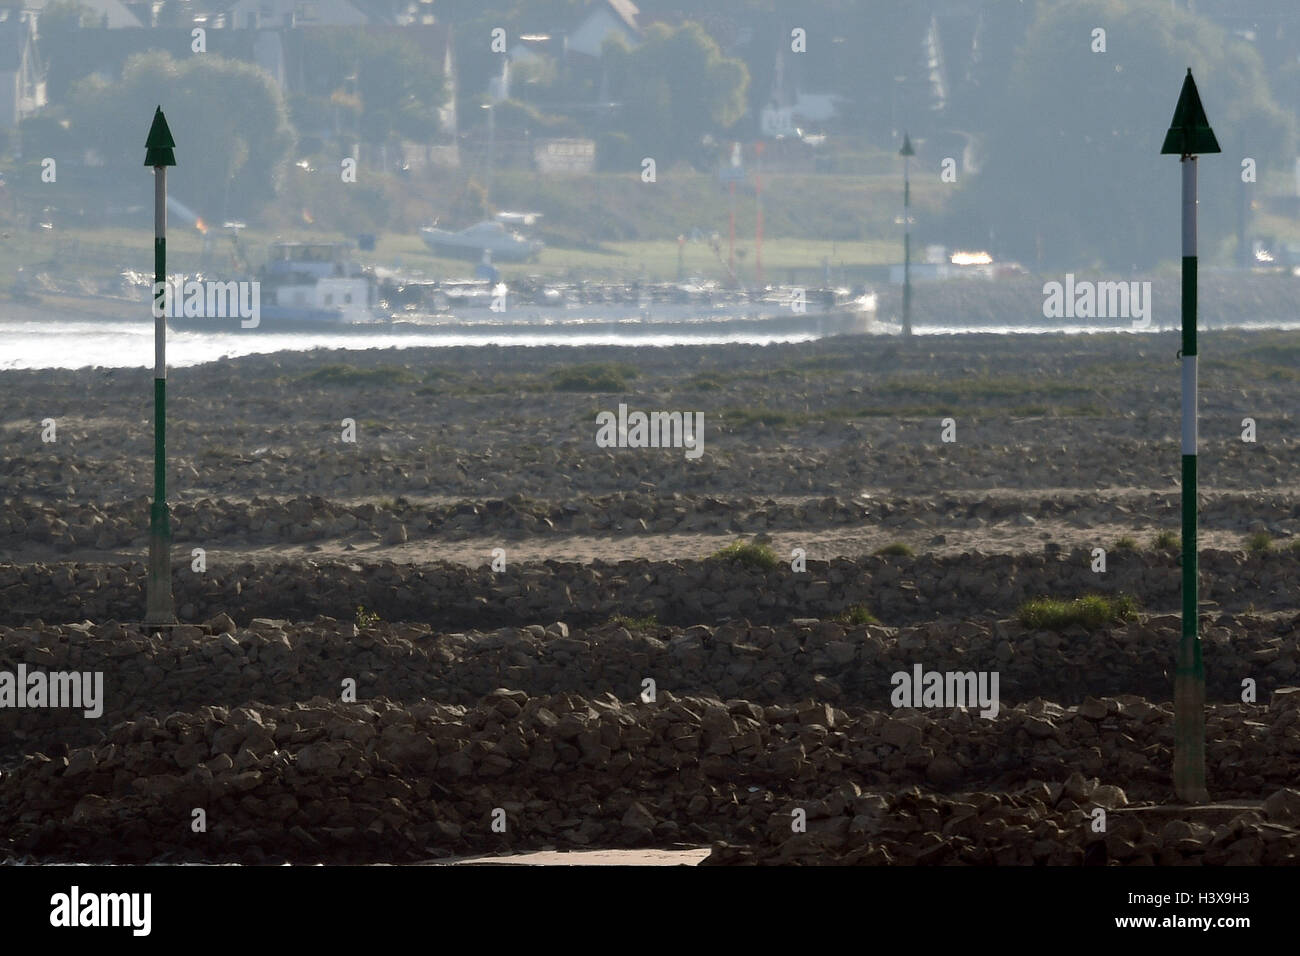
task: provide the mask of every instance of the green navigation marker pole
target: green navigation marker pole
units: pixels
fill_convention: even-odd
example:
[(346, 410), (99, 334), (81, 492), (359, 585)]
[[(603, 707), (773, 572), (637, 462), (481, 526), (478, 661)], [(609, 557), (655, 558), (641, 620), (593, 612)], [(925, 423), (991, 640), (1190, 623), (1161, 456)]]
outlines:
[(912, 336), (911, 313), (910, 253), (910, 158), (916, 154), (905, 131), (904, 141), (899, 155), (903, 157), (904, 179), (904, 270), (902, 300), (902, 331), (904, 336), (908, 337)]
[(145, 165), (153, 167), (155, 179), (155, 281), (153, 289), (153, 312), (155, 320), (154, 437), (154, 498), (150, 515), (150, 546), (145, 624), (166, 624), (175, 622), (170, 566), (171, 529), (166, 494), (165, 422), (166, 418), (166, 362), (165, 349), (166, 327), (165, 302), (166, 274), (166, 167), (176, 165), (173, 151), (175, 144), (162, 111), (158, 106), (147, 139)]
[(1182, 283), (1181, 294), (1182, 350), (1182, 629), (1177, 658), (1174, 693), (1174, 787), (1178, 799), (1194, 803), (1207, 802), (1204, 723), (1205, 679), (1198, 622), (1197, 469), (1197, 155), (1221, 152), (1216, 138), (1211, 130), (1189, 67), (1161, 154), (1179, 155), (1182, 171)]

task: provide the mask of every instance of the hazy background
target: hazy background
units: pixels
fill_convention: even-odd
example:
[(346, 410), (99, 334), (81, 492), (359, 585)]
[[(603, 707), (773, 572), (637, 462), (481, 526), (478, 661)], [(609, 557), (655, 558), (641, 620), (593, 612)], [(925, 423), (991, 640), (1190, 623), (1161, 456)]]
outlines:
[[(726, 233), (730, 194), (718, 175), (739, 143), (745, 176), (736, 188), (741, 271), (751, 268), (760, 185), (769, 264), (776, 270), (833, 261), (880, 269), (900, 259), (901, 137), (908, 130), (918, 151), (913, 165), (914, 247), (977, 248), (1041, 272), (1146, 270), (1179, 257), (1177, 160), (1158, 155), (1187, 66), (1192, 67), (1224, 154), (1201, 161), (1202, 257), (1211, 265), (1245, 264), (1253, 239), (1298, 239), (1295, 127), (1300, 88), (1300, 7), (1284, 0), (644, 0), (635, 5), (620, 0), (280, 0), (35, 3), (7, 8), (0, 46), (19, 92), (0, 135), (2, 270), (111, 269), (127, 246), (148, 247), (150, 176), (140, 163), (153, 106), (163, 104), (178, 144), (170, 192), (210, 227), (233, 219), (248, 224), (244, 238), (377, 235), (378, 258), (426, 256), (414, 234), (421, 224), (461, 229), (503, 208), (540, 212), (541, 271), (671, 274), (679, 235), (690, 239), (689, 271), (722, 273), (708, 236)], [(173, 214), (174, 248), (184, 257), (202, 234)], [(341, 162), (357, 159), (357, 182), (343, 182)], [(1256, 161), (1257, 183), (1242, 183), (1244, 158)], [(656, 160), (657, 182), (641, 181), (645, 157)], [(943, 160), (951, 159), (957, 182), (940, 182)], [(41, 178), (46, 158), (56, 160), (56, 182)], [(493, 29), (503, 29), (505, 53), (493, 51)]]

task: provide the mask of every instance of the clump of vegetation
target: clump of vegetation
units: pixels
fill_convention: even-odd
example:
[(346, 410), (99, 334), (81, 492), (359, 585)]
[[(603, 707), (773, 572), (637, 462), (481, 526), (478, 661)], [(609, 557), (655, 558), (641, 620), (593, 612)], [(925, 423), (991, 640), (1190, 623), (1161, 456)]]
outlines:
[(1139, 607), (1131, 596), (1123, 595), (1112, 597), (1101, 595), (1088, 595), (1070, 600), (1064, 600), (1047, 597), (1034, 598), (1023, 603), (1018, 610), (1018, 621), (1028, 629), (1061, 631), (1077, 625), (1087, 630), (1094, 630), (1106, 625), (1135, 618)]
[(1300, 537), (1291, 542), (1290, 549), (1300, 555)]
[(377, 612), (366, 610), (363, 605), (358, 605), (356, 611), (356, 616), (355, 621), (358, 628), (365, 629), (372, 627), (381, 622), (382, 620)]
[(739, 540), (711, 554), (710, 560), (722, 560), (742, 563), (749, 567), (769, 571), (773, 569), (780, 563), (777, 554), (769, 545)]
[(1267, 533), (1261, 532), (1257, 532), (1248, 536), (1247, 541), (1247, 548), (1252, 553), (1260, 554), (1270, 552), (1274, 546), (1271, 538)]
[(418, 395), (438, 395), (458, 393), (492, 392), (493, 384), (477, 381), (472, 385), (466, 385), (458, 372), (447, 368), (436, 367), (425, 369), (422, 381), (423, 385), (415, 391)]
[(702, 373), (694, 376), (685, 383), (685, 389), (700, 391), (715, 391), (720, 390), (724, 387), (725, 377), (717, 373)]
[(1181, 548), (1181, 540), (1180, 536), (1170, 531), (1162, 531), (1153, 538), (1152, 547), (1157, 550), (1176, 549)]
[(656, 615), (652, 614), (640, 617), (636, 617), (622, 614), (618, 614), (610, 617), (610, 624), (623, 627), (630, 631), (642, 630), (656, 628), (660, 625)]
[(1133, 551), (1137, 549), (1138, 545), (1137, 541), (1133, 537), (1125, 535), (1119, 538), (1114, 542), (1114, 550), (1122, 550)]
[(550, 373), (551, 390), (559, 392), (623, 392), (629, 389), (631, 380), (636, 379), (637, 371), (632, 366), (622, 363), (586, 363), (555, 370)]
[(405, 367), (388, 365), (371, 368), (361, 368), (340, 364), (330, 364), (317, 369), (301, 377), (300, 381), (314, 384), (338, 386), (383, 386), (416, 384), (419, 380), (413, 372)]
[(903, 542), (893, 542), (876, 550), (873, 554), (884, 556), (894, 556), (909, 557), (914, 556), (915, 553), (912, 547)]
[(863, 604), (854, 604), (847, 608), (834, 618), (835, 622), (847, 625), (862, 625), (879, 623), (878, 618)]

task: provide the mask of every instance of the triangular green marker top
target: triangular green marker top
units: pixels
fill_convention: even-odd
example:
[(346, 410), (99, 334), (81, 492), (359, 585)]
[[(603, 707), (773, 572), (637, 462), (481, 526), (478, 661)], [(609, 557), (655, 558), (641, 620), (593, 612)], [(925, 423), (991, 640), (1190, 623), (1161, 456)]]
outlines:
[(146, 157), (143, 165), (152, 167), (167, 166), (175, 166), (176, 162), (173, 151), (175, 143), (160, 105), (156, 110), (146, 143)]
[(1217, 139), (1210, 126), (1189, 67), (1170, 127), (1160, 153), (1183, 156), (1216, 153), (1221, 152)]

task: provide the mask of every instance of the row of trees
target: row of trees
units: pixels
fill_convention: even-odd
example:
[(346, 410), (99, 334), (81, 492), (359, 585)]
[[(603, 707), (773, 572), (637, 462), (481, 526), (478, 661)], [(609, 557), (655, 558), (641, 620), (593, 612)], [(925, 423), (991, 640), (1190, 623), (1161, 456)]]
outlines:
[[(1258, 198), (1270, 175), (1289, 184), (1295, 157), (1295, 116), (1277, 107), (1260, 60), (1251, 46), (1200, 17), (1173, 8), (1164, 0), (1074, 0), (1044, 7), (1023, 38), (997, 105), (979, 134), (979, 173), (959, 182), (934, 240), (991, 245), (1005, 256), (1050, 269), (1102, 265), (1114, 269), (1143, 269), (1180, 255), (1178, 162), (1159, 153), (1187, 67), (1192, 68), (1223, 153), (1200, 160), (1201, 229), (1205, 236), (1233, 236), (1240, 204)], [(1106, 52), (1095, 52), (1094, 30), (1105, 26)]]
[(331, 30), (304, 33), (302, 91), (293, 98), (291, 108), (295, 125), (303, 132), (332, 130), (369, 142), (382, 142), (394, 138), (428, 142), (439, 134), (437, 112), (449, 96), (446, 81), (414, 42), (397, 34)]
[[(918, 225), (919, 238), (951, 245), (972, 244), (1044, 268), (1097, 266), (1143, 269), (1177, 254), (1177, 174), (1159, 150), (1186, 66), (1194, 67), (1224, 155), (1202, 163), (1202, 220), (1207, 235), (1233, 236), (1242, 204), (1250, 202), (1259, 183), (1290, 176), (1295, 157), (1295, 117), (1275, 102), (1263, 65), (1252, 44), (1164, 0), (989, 0), (978, 7), (977, 50), (960, 74), (948, 75), (949, 101), (943, 118), (913, 110), (896, 116), (899, 125), (922, 131), (920, 164), (937, 178), (944, 158), (963, 164), (963, 172), (945, 199), (942, 218)], [(718, 159), (707, 140), (743, 137), (734, 127), (745, 113), (750, 74), (744, 61), (725, 55), (700, 25), (688, 23), (677, 29), (654, 25), (635, 49), (612, 41), (605, 52), (606, 82), (622, 108), (597, 134), (606, 158), (625, 170), (647, 155), (668, 163), (683, 158), (706, 170)], [(831, 71), (832, 88), (859, 91), (843, 105), (839, 128), (862, 131), (901, 71), (914, 70), (917, 40), (925, 34), (935, 3), (893, 4), (867, 1), (835, 8), (815, 2), (792, 19), (813, 26), (817, 69)], [(563, 71), (541, 70), (530, 94), (538, 104), (569, 95)], [(699, 14), (717, 20), (745, 5), (755, 20), (774, 15), (769, 4), (705, 0)], [(1285, 91), (1300, 87), (1299, 65), (1273, 78)], [(518, 110), (521, 123), (536, 122), (536, 111)], [(950, 154), (962, 142), (972, 145), (967, 156)], [(927, 138), (947, 125), (951, 136)], [(886, 137), (875, 137), (879, 145), (896, 148)]]
[(264, 72), (248, 64), (216, 58), (201, 57), (178, 61), (167, 55), (138, 55), (128, 61), (119, 80), (109, 82), (95, 76), (78, 83), (66, 108), (66, 142), (88, 152), (93, 161), (102, 162), (110, 171), (135, 172), (143, 159), (141, 130), (146, 130), (154, 106), (166, 99), (168, 121), (178, 145), (180, 161), (172, 180), (174, 193), (208, 218), (244, 213), (274, 198), (295, 137), (282, 96)]
[[(439, 134), (438, 111), (447, 102), (448, 91), (440, 70), (414, 40), (399, 34), (333, 30), (305, 31), (295, 38), (302, 67), (293, 77), (296, 92), (287, 97), (269, 75), (238, 55), (250, 53), (251, 31), (208, 31), (208, 52), (193, 53), (189, 29), (149, 31), (148, 39), (160, 48), (127, 56), (140, 31), (86, 30), (85, 8), (68, 0), (56, 0), (41, 17), (41, 48), (50, 63), (52, 107), (22, 125), (17, 143), (28, 163), (51, 157), (64, 165), (63, 183), (99, 192), (140, 162), (140, 124), (161, 101), (185, 156), (173, 179), (175, 192), (206, 219), (249, 218), (277, 196), (294, 149), (314, 154), (328, 142), (336, 153), (358, 142), (378, 144), (407, 140), (428, 141)], [(116, 58), (121, 68), (110, 80), (104, 70)], [(80, 197), (93, 207), (94, 195)]]
[[(1184, 70), (1192, 65), (1225, 155), (1202, 163), (1203, 227), (1208, 235), (1231, 233), (1244, 189), (1242, 163), (1248, 159), (1262, 182), (1295, 162), (1294, 116), (1276, 105), (1260, 60), (1250, 44), (1162, 0), (1039, 0), (1031, 21), (1012, 0), (988, 0), (981, 57), (954, 98), (969, 105), (964, 115), (978, 171), (964, 170), (945, 198), (943, 219), (917, 224), (920, 240), (989, 246), (998, 254), (1049, 268), (1101, 264), (1142, 268), (1177, 254), (1176, 164), (1157, 154)], [(124, 172), (140, 163), (142, 125), (162, 98), (185, 159), (176, 172), (175, 189), (207, 217), (248, 217), (274, 199), (295, 146), (314, 136), (426, 139), (433, 134), (433, 112), (448, 96), (442, 81), (399, 36), (338, 31), (312, 37), (298, 93), (288, 102), (269, 77), (250, 65), (211, 54), (178, 58), (153, 53), (130, 58), (112, 83), (90, 76), (74, 84), (61, 106), (28, 125), (22, 140), (26, 158), (88, 154)], [(603, 80), (622, 107), (596, 125), (519, 103), (497, 104), (498, 126), (527, 125), (544, 134), (594, 133), (627, 173), (639, 171), (640, 156), (654, 156), (662, 168), (681, 158), (707, 169), (718, 154), (708, 140), (725, 142), (745, 118), (751, 77), (743, 61), (726, 53), (703, 26), (689, 21), (676, 26), (651, 25), (635, 48), (613, 41), (606, 47)], [(918, 27), (907, 4), (842, 4), (838, 31), (862, 36), (864, 49), (878, 49)], [(827, 49), (825, 59), (869, 87), (892, 82), (868, 56)], [(502, 15), (501, 5), (479, 9), (469, 0), (448, 0), (446, 10), (471, 22)], [(557, 91), (579, 80), (541, 70), (536, 86)], [(922, 140), (918, 168), (938, 175), (941, 157)], [(557, 19), (581, 8), (578, 0), (546, 0)], [(1104, 51), (1092, 40), (1099, 25), (1107, 31)], [(883, 69), (896, 69), (897, 55), (884, 57)], [(704, 2), (705, 17), (726, 5)], [(755, 15), (777, 15), (754, 1)], [(483, 49), (479, 61), (500, 63)]]

